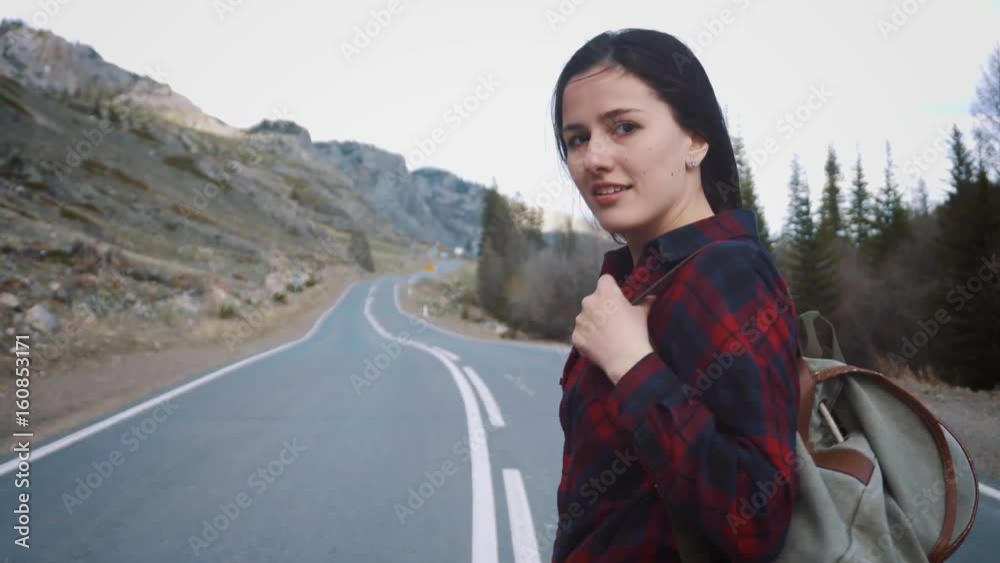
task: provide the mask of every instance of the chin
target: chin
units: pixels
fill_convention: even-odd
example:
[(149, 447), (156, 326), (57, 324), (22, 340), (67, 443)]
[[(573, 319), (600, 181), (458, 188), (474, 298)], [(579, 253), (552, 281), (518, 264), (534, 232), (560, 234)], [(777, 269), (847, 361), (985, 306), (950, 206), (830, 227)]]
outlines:
[(617, 213), (613, 210), (597, 216), (598, 221), (602, 228), (610, 233), (626, 233), (635, 229), (639, 222), (631, 218), (622, 213)]

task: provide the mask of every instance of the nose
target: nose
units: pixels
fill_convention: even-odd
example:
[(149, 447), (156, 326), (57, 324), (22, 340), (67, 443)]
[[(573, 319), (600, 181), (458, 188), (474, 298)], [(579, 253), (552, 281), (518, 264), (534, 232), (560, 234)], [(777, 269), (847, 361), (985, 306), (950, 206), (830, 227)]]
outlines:
[(597, 136), (593, 136), (588, 140), (583, 157), (583, 164), (585, 169), (592, 174), (597, 175), (602, 175), (607, 172), (612, 168), (611, 148), (607, 140), (602, 137)]

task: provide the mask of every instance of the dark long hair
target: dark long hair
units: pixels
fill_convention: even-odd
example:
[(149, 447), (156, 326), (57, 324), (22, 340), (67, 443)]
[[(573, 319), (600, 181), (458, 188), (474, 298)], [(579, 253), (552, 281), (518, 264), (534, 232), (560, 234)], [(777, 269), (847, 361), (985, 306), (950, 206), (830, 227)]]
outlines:
[(653, 30), (629, 28), (617, 31), (607, 31), (594, 37), (574, 53), (561, 72), (555, 87), (553, 117), (554, 132), (562, 163), (567, 164), (567, 148), (562, 134), (563, 120), (562, 115), (564, 90), (570, 79), (596, 65), (604, 63), (619, 67), (645, 82), (671, 108), (676, 119), (683, 128), (700, 136), (708, 142), (709, 149), (701, 165), (701, 176), (704, 193), (714, 213), (740, 208), (742, 204), (739, 187), (739, 176), (732, 144), (724, 117), (711, 84), (703, 67), (694, 54), (683, 42), (669, 34)]

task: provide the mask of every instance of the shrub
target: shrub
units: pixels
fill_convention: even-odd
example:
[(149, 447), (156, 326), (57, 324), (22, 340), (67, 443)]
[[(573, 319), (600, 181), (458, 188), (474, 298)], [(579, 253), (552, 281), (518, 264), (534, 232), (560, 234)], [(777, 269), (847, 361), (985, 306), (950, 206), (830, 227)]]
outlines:
[(356, 229), (351, 231), (351, 237), (349, 249), (350, 254), (358, 265), (369, 272), (374, 272), (374, 266), (367, 237), (362, 231)]

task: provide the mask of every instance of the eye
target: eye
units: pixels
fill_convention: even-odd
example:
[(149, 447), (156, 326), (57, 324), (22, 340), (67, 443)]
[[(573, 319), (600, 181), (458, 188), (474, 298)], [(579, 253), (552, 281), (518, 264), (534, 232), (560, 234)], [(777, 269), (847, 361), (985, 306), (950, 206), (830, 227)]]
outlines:
[(578, 146), (578, 145), (577, 141), (586, 136), (584, 135), (576, 135), (571, 137), (566, 140), (566, 145), (571, 148), (574, 147)]
[[(623, 126), (625, 126), (633, 128), (632, 130), (637, 126), (633, 123), (629, 122), (619, 122), (615, 124), (615, 130), (618, 131)], [(626, 131), (625, 134), (626, 134), (632, 131), (627, 131)]]

